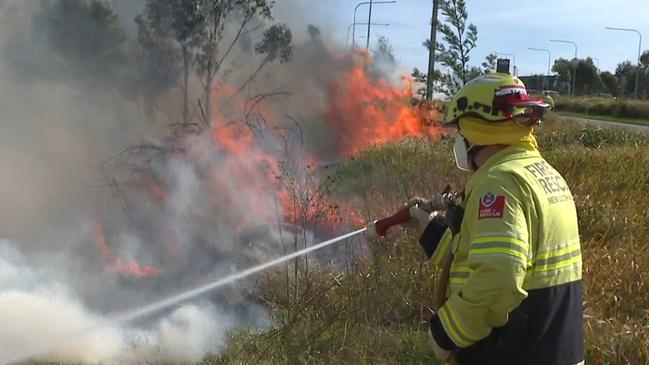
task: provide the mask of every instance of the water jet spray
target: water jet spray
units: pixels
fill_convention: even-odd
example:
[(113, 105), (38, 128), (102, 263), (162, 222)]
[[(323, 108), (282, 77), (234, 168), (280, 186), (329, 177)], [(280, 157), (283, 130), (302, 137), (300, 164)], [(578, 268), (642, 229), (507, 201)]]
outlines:
[(272, 267), (309, 253), (334, 244), (365, 232), (368, 228), (362, 228), (292, 253), (270, 261), (233, 274), (226, 277), (198, 287), (158, 301), (137, 309), (110, 317), (103, 325), (83, 329), (79, 331), (74, 335), (60, 341), (56, 344), (52, 344), (45, 348), (35, 349), (27, 354), (19, 354), (9, 359), (8, 364), (25, 361), (36, 356), (46, 354), (71, 342), (78, 338), (96, 331), (110, 325), (125, 323), (151, 314), (193, 298), (252, 275)]

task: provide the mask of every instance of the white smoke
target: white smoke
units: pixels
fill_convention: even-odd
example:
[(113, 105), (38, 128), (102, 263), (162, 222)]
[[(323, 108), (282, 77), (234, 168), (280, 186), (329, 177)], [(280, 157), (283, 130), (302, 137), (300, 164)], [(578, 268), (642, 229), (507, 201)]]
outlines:
[(175, 362), (198, 361), (207, 353), (216, 353), (225, 342), (228, 333), (236, 324), (232, 319), (236, 317), (233, 313), (227, 313), (211, 303), (185, 304), (150, 325), (143, 327), (127, 324), (111, 323), (109, 318), (87, 310), (64, 284), (46, 279), (44, 275), (26, 265), (25, 259), (15, 248), (15, 243), (4, 240), (0, 242), (0, 353), (0, 364), (18, 360), (25, 360), (26, 356), (33, 360), (94, 364), (112, 362), (133, 364), (145, 361), (168, 361)]
[(3, 292), (0, 296), (0, 319), (4, 325), (0, 328), (0, 363), (25, 359), (23, 357), (38, 353), (32, 360), (41, 360), (67, 362), (97, 363), (109, 361), (120, 354), (124, 345), (121, 330), (111, 326), (92, 331), (90, 335), (80, 333), (94, 329), (103, 324), (101, 319), (87, 312), (79, 303), (63, 294), (55, 287), (35, 293), (20, 291)]
[[(77, 70), (34, 36), (32, 20), (40, 11), (41, 1), (0, 0), (0, 110), (2, 114), (0, 140), (0, 202), (0, 238), (12, 239), (0, 242), (0, 363), (41, 352), (34, 360), (88, 363), (132, 363), (197, 361), (209, 352), (218, 352), (232, 328), (242, 326), (264, 327), (268, 322), (265, 311), (256, 304), (252, 286), (241, 282), (203, 299), (207, 302), (189, 304), (129, 324), (110, 323), (111, 313), (121, 313), (283, 254), (286, 240), (302, 246), (314, 236), (300, 233), (301, 238), (267, 226), (283, 220), (275, 195), (257, 187), (273, 184), (275, 170), (250, 162), (247, 156), (230, 158), (215, 144), (210, 131), (184, 138), (174, 145), (168, 144), (169, 124), (178, 122), (180, 93), (175, 87), (150, 100), (134, 92), (141, 86), (123, 75), (136, 75), (140, 69), (127, 61), (114, 74), (94, 64)], [(261, 93), (283, 88), (295, 94), (289, 105), (279, 103), (269, 108), (276, 115), (296, 114), (318, 123), (306, 128), (307, 138), (320, 144), (318, 150), (332, 153), (334, 144), (322, 136), (327, 90), (331, 82), (350, 62), (336, 59), (327, 48), (329, 40), (315, 28), (300, 24), (294, 58), (290, 65), (269, 65), (259, 77), (262, 81), (254, 90)], [(148, 165), (136, 166), (141, 174), (130, 180), (128, 176), (118, 184), (102, 174), (105, 160), (128, 147), (145, 145), (158, 156), (139, 155)], [(246, 57), (233, 56), (230, 79), (246, 79), (257, 66), (250, 41), (248, 46), (232, 51)], [(120, 274), (109, 261), (118, 258), (126, 265), (133, 262), (158, 268), (158, 276), (144, 279)], [(121, 22), (132, 26), (125, 30), (133, 43), (132, 11), (141, 11), (143, 0), (118, 6)], [(256, 141), (254, 153), (265, 154), (283, 144), (266, 135), (262, 142)], [(166, 201), (155, 200), (147, 187), (149, 179), (163, 187)], [(111, 252), (103, 252), (96, 239), (99, 230)], [(110, 171), (123, 171), (134, 162), (127, 158)], [(288, 18), (293, 8), (284, 0), (278, 9)], [(241, 233), (236, 225), (256, 228)], [(242, 175), (244, 179), (227, 179), (228, 175)], [(235, 197), (219, 200), (213, 197)]]

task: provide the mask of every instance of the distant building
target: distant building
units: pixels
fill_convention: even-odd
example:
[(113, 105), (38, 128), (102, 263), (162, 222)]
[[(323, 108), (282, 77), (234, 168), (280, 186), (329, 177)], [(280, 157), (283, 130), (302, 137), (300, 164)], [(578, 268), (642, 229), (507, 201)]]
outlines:
[(570, 82), (566, 81), (560, 81), (559, 76), (555, 75), (550, 76), (538, 75), (534, 75), (530, 76), (518, 76), (523, 82), (528, 90), (528, 91), (532, 92), (546, 90), (552, 90), (564, 93), (568, 93), (570, 89)]

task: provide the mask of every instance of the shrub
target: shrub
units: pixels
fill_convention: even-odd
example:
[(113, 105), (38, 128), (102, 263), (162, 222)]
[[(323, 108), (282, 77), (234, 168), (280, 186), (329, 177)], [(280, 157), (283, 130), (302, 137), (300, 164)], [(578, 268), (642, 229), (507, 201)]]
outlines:
[(555, 110), (559, 111), (580, 113), (589, 115), (610, 116), (626, 118), (643, 119), (649, 119), (649, 101), (644, 100), (615, 99), (611, 99), (591, 97), (571, 97), (563, 96), (555, 99)]

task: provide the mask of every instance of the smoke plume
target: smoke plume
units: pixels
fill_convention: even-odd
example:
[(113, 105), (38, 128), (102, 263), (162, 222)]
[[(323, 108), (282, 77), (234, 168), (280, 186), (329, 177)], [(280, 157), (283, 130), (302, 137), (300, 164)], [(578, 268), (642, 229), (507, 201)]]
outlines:
[[(253, 281), (238, 282), (202, 299), (128, 323), (109, 323), (112, 316), (249, 267), (363, 223), (363, 218), (342, 202), (334, 202), (314, 169), (322, 163), (342, 159), (372, 145), (411, 135), (435, 136), (436, 132), (421, 122), (430, 112), (411, 106), (409, 83), (394, 86), (363, 52), (350, 52), (335, 45), (315, 25), (294, 30), (293, 59), (287, 63), (267, 64), (250, 83), (245, 83), (264, 60), (253, 51), (261, 31), (246, 33), (233, 49), (212, 91), (210, 120), (203, 120), (201, 104), (191, 102), (190, 120), (182, 123), (181, 91), (169, 65), (150, 62), (139, 47), (133, 18), (143, 10), (144, 1), (115, 2), (117, 20), (92, 21), (83, 12), (85, 0), (35, 2), (0, 0), (0, 109), (3, 127), (0, 136), (0, 202), (0, 323), (0, 363), (21, 359), (90, 363), (123, 363), (199, 361), (206, 353), (217, 353), (234, 327), (265, 327), (270, 324)], [(189, 100), (199, 100), (204, 90), (195, 71), (189, 79)]]

